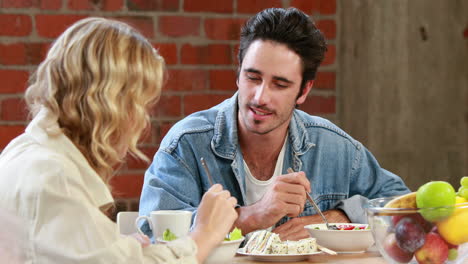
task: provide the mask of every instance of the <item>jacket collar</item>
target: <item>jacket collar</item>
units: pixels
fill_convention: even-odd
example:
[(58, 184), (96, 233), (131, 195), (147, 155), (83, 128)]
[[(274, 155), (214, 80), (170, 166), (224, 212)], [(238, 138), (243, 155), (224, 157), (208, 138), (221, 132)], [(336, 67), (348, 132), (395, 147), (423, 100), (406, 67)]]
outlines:
[[(234, 160), (238, 146), (238, 128), (237, 124), (238, 114), (238, 93), (236, 92), (232, 97), (221, 104), (220, 109), (216, 117), (214, 128), (214, 135), (211, 144), (212, 150), (219, 156), (224, 158)], [(307, 133), (304, 120), (300, 117), (299, 110), (295, 109), (289, 125), (288, 135), (290, 144), (294, 153), (299, 156), (307, 152), (312, 147), (316, 145), (311, 142)]]
[(238, 93), (236, 92), (232, 97), (224, 102), (220, 105), (220, 109), (216, 117), (214, 128), (214, 134), (213, 138), (211, 142), (211, 147), (215, 154), (219, 156), (224, 158), (234, 160), (238, 146), (238, 132), (237, 122), (238, 102), (237, 104)]

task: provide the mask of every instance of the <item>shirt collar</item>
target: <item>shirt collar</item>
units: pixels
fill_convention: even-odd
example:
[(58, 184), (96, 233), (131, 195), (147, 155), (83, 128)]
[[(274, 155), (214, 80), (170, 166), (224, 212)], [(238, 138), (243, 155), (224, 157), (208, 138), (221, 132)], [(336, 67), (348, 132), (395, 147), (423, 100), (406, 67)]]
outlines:
[(93, 203), (98, 207), (106, 206), (114, 201), (111, 192), (103, 180), (90, 165), (85, 157), (67, 136), (63, 133), (58, 124), (58, 117), (45, 107), (43, 107), (36, 115), (27, 127), (26, 132), (39, 143), (55, 150), (71, 160), (76, 165), (79, 170), (78, 174), (82, 177), (83, 182), (86, 186), (86, 190)]
[[(216, 118), (214, 129), (214, 135), (211, 143), (213, 151), (219, 156), (229, 159), (234, 159), (238, 144), (238, 128), (237, 124), (238, 114), (237, 116), (238, 108), (238, 91), (233, 96), (222, 104)], [(302, 118), (300, 117), (299, 110), (295, 109), (288, 128), (288, 136), (292, 145), (292, 150), (299, 155), (301, 155), (309, 150), (312, 147), (316, 145), (311, 142)]]

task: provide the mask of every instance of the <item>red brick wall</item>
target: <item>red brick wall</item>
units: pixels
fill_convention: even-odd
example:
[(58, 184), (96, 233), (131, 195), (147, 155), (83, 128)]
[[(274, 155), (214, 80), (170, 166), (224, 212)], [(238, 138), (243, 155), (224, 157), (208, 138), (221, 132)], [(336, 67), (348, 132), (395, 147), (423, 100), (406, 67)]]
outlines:
[[(231, 96), (236, 90), (235, 79), (236, 59), (240, 25), (251, 15), (267, 7), (296, 7), (313, 16), (318, 26), (325, 34), (329, 42), (329, 50), (319, 73), (312, 93), (302, 109), (308, 112), (336, 120), (336, 47), (337, 30), (336, 16), (337, 8), (335, 0), (128, 0), (0, 0), (0, 151), (13, 138), (21, 133), (27, 123), (27, 115), (22, 97), (27, 84), (28, 77), (44, 57), (50, 44), (67, 26), (80, 19), (89, 16), (100, 16), (116, 18), (131, 24), (137, 28), (159, 48), (168, 65), (170, 78), (164, 89), (161, 100), (154, 112), (153, 127), (151, 135), (140, 146), (151, 158), (156, 150), (161, 138), (172, 124), (191, 113), (214, 105)], [(114, 195), (130, 209), (136, 209), (143, 179), (143, 175), (147, 164), (130, 159), (114, 180)]]

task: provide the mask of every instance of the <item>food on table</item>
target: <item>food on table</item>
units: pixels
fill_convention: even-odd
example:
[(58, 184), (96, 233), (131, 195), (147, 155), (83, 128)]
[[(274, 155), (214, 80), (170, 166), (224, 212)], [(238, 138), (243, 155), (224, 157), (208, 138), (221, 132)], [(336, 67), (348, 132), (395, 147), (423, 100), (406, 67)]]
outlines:
[[(465, 177), (462, 177), (460, 181), (460, 185), (463, 187), (468, 187), (468, 176), (463, 176)], [(468, 199), (468, 198), (464, 197), (466, 199)]]
[(393, 259), (398, 262), (405, 263), (409, 262), (413, 257), (414, 253), (404, 250), (399, 246), (398, 245), (395, 235), (395, 233), (390, 233), (389, 235), (385, 237), (385, 239), (383, 243), (383, 247), (386, 253)]
[(460, 187), (458, 190), (458, 196), (465, 198), (463, 199), (468, 199), (468, 176), (464, 176), (460, 181), (461, 186)]
[(432, 181), (423, 185), (418, 189), (416, 197), (417, 208), (426, 208), (443, 207), (436, 209), (423, 209), (420, 211), (422, 215), (426, 220), (431, 221), (439, 221), (445, 219), (453, 213), (453, 206), (455, 203), (455, 198), (456, 196), (454, 188), (448, 182), (440, 181)]
[(416, 201), (416, 192), (411, 192), (413, 193), (410, 193), (397, 197), (389, 202), (383, 207), (385, 208), (417, 208)]
[(168, 241), (172, 241), (178, 238), (177, 237), (174, 233), (173, 233), (169, 230), (171, 229), (166, 229), (163, 233), (163, 240)]
[(451, 216), (444, 220), (436, 223), (438, 229), (438, 233), (449, 243), (455, 245), (459, 245), (468, 242), (468, 208), (461, 208), (457, 205), (465, 203), (465, 206), (468, 206), (468, 200), (462, 197), (457, 196), (456, 199), (455, 211)]
[(398, 246), (402, 249), (408, 252), (414, 252), (418, 249), (424, 245), (425, 241), (426, 234), (423, 228), (415, 221), (409, 217), (405, 217), (399, 221), (395, 228), (395, 234)]
[(363, 226), (354, 225), (348, 224), (344, 225), (330, 225), (330, 229), (337, 230), (359, 230), (370, 229), (370, 227), (368, 225), (367, 227), (363, 225)]
[(438, 233), (431, 232), (426, 235), (426, 243), (419, 249), (415, 252), (415, 256), (419, 264), (420, 263), (443, 263), (448, 257), (448, 245)]
[(455, 260), (458, 256), (458, 250), (455, 248), (451, 248), (450, 250), (449, 248), (448, 256), (448, 260), (453, 261), (451, 260)]
[(223, 239), (226, 241), (232, 241), (240, 239), (243, 237), (241, 229), (240, 229), (236, 227), (235, 226), (234, 230), (229, 233), (227, 238)]
[(393, 226), (397, 227), (398, 222), (404, 218), (410, 218), (417, 223), (423, 228), (426, 233), (432, 230), (432, 229), (434, 225), (430, 222), (426, 220), (418, 213), (412, 213), (410, 214), (406, 214), (394, 215), (392, 216), (392, 220)]
[[(415, 192), (398, 197), (388, 203), (384, 208), (395, 208), (418, 209), (418, 213), (385, 212), (381, 215), (391, 215), (391, 222), (390, 233), (387, 234), (383, 242), (383, 248), (389, 257), (400, 263), (408, 263), (414, 257), (419, 264), (438, 263), (443, 263), (447, 260), (456, 260), (458, 253), (458, 245), (468, 242), (468, 199), (460, 196), (461, 192), (455, 193), (454, 189), (449, 183), (441, 181), (433, 181), (423, 185)], [(465, 186), (468, 190), (468, 177), (463, 177), (460, 182), (462, 186), (460, 190)]]
[[(235, 227), (228, 235), (224, 240), (227, 241), (232, 241), (240, 239), (243, 237), (241, 229)], [(178, 238), (174, 233), (172, 233), (170, 229), (166, 229), (163, 233), (163, 235), (162, 239), (165, 241), (170, 241), (174, 240)]]
[(308, 238), (297, 241), (281, 241), (278, 234), (269, 231), (263, 230), (253, 232), (250, 238), (247, 242), (244, 248), (244, 253), (261, 254), (307, 254), (312, 253), (317, 251), (317, 246), (315, 238)]
[[(370, 229), (370, 227), (369, 226), (361, 225), (344, 224), (338, 225), (331, 224), (330, 226), (329, 224), (329, 229), (327, 230), (361, 230)], [(313, 229), (319, 230), (322, 228), (318, 227), (318, 226)]]

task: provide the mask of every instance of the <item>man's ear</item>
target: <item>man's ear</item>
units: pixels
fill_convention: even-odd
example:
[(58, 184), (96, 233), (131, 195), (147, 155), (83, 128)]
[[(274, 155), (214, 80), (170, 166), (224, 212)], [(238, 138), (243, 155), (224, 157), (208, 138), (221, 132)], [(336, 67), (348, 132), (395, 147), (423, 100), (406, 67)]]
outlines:
[(305, 102), (306, 99), (313, 86), (314, 80), (311, 80), (307, 81), (302, 92), (301, 96), (299, 96), (296, 100), (296, 104), (299, 105)]

